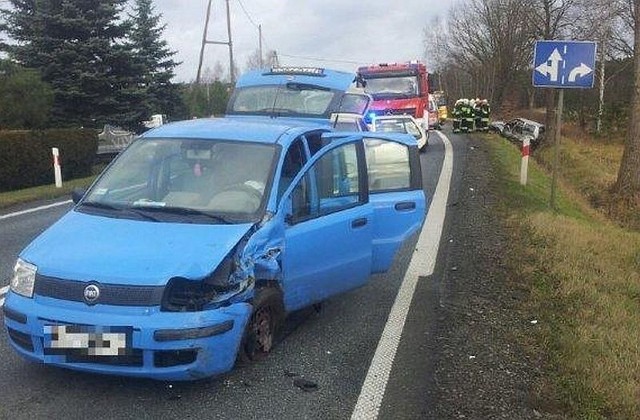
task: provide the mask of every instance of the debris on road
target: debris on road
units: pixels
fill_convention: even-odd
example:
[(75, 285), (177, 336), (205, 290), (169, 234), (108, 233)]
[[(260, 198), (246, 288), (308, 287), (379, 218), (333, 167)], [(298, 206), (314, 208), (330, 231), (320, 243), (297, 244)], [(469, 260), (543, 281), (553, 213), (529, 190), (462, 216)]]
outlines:
[(318, 387), (317, 383), (311, 381), (304, 378), (296, 378), (293, 382), (294, 386), (295, 386), (301, 389), (306, 392), (311, 392), (315, 391), (319, 388)]

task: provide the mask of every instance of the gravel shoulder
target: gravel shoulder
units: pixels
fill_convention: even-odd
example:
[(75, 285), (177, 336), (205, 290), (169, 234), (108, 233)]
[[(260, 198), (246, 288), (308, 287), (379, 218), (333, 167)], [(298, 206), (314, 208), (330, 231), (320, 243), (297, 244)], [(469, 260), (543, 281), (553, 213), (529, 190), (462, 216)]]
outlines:
[(535, 353), (535, 343), (531, 337), (537, 325), (534, 315), (527, 313), (528, 290), (518, 283), (518, 272), (510, 272), (508, 231), (499, 210), (488, 146), (479, 137), (450, 135), (456, 157), (457, 188), (450, 197), (448, 214), (440, 250), (439, 263), (433, 276), (422, 279), (415, 295), (381, 413), (381, 418), (452, 419), (512, 419), (553, 418), (539, 407), (543, 405), (538, 396), (543, 373), (544, 356)]

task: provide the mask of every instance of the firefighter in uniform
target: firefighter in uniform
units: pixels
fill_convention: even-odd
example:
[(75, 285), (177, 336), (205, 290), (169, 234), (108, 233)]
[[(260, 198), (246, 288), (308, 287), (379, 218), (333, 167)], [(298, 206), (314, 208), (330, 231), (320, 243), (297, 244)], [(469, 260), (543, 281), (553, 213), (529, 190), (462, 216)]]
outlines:
[(461, 112), (462, 108), (462, 100), (458, 99), (455, 103), (452, 113), (453, 119), (452, 123), (453, 125), (453, 133), (460, 133), (461, 125), (461, 120), (462, 116)]
[(473, 109), (471, 105), (471, 101), (468, 99), (463, 99), (462, 116), (462, 120), (463, 118), (461, 130), (466, 133), (473, 131), (474, 125), (474, 120)]
[(480, 109), (481, 123), (480, 130), (483, 131), (488, 131), (489, 126), (490, 116), (491, 110), (487, 99), (483, 99), (479, 108)]
[(482, 126), (481, 105), (481, 101), (478, 97), (474, 101), (474, 108), (473, 106), (474, 112), (474, 131), (480, 131), (482, 130)]

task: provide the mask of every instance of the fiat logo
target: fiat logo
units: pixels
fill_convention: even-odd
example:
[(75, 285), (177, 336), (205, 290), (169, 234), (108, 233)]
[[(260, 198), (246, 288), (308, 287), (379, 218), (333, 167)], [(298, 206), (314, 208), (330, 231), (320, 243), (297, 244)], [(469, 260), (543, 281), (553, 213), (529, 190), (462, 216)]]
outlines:
[(84, 298), (87, 304), (94, 304), (98, 299), (100, 295), (100, 290), (97, 285), (93, 284), (89, 284), (91, 285), (86, 286), (83, 293)]

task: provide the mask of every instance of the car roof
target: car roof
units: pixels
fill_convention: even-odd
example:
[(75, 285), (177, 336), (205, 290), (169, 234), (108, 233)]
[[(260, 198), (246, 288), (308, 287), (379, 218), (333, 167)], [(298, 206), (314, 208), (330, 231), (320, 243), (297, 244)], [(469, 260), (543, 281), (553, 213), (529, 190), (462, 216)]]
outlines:
[(376, 121), (381, 120), (397, 120), (402, 119), (411, 120), (415, 122), (415, 118), (414, 118), (410, 115), (400, 114), (398, 115), (392, 115), (376, 116), (375, 119)]
[[(237, 81), (236, 86), (238, 88), (250, 86), (269, 85), (281, 85), (290, 82), (296, 82), (314, 85), (336, 90), (345, 91), (350, 87), (355, 78), (355, 74), (351, 73), (321, 68), (295, 67), (283, 67), (279, 68), (256, 70), (244, 73)], [(311, 75), (303, 70), (318, 70), (318, 75)]]
[(327, 128), (328, 124), (320, 124), (309, 121), (263, 117), (253, 117), (249, 118), (208, 118), (188, 120), (166, 124), (146, 132), (140, 137), (145, 138), (187, 138), (210, 139), (220, 139), (249, 142), (255, 142), (271, 144), (280, 143), (283, 139), (283, 135), (288, 133), (294, 136), (310, 131)]

